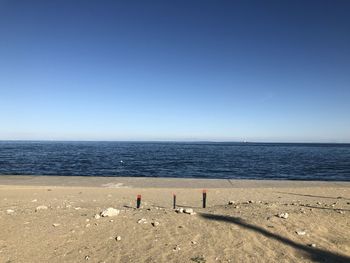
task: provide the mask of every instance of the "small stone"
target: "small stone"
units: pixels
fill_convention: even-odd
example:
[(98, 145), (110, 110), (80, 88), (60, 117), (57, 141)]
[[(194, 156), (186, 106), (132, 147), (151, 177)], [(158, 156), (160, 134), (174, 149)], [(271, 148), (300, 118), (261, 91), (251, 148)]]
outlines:
[(299, 230), (295, 232), (299, 235), (305, 235), (306, 233), (306, 231), (304, 230)]
[(30, 202), (37, 202), (37, 199), (34, 199)]
[(96, 219), (100, 219), (101, 216), (99, 214), (95, 214), (94, 217)]
[(86, 219), (86, 222), (89, 222), (90, 220), (91, 219)]
[(338, 213), (343, 214), (345, 213), (342, 211), (338, 211)]
[(313, 243), (308, 246), (315, 248), (316, 246), (317, 245)]
[(61, 225), (58, 223), (53, 223), (52, 225), (53, 227), (57, 227)]
[(116, 216), (121, 212), (117, 209), (116, 209), (109, 207), (111, 208), (108, 208), (101, 212), (101, 216), (104, 217), (109, 217)]
[(191, 241), (192, 244), (195, 245), (198, 243), (195, 241)]
[(287, 219), (289, 216), (289, 214), (287, 213), (281, 213), (277, 215), (279, 218)]
[(190, 214), (194, 213), (193, 209), (191, 208), (185, 208), (183, 211), (183, 213)]
[(35, 210), (36, 212), (40, 210), (47, 210), (48, 208), (48, 207), (44, 205), (41, 205), (35, 208), (37, 209)]
[(110, 222), (114, 222), (114, 220), (112, 219), (110, 220), (108, 221)]
[(77, 207), (73, 208), (76, 210), (81, 210), (81, 207)]
[(178, 246), (180, 245), (176, 245), (173, 249), (173, 251), (178, 251), (182, 249)]
[[(89, 256), (85, 256), (85, 260), (89, 260), (91, 258)], [(80, 252), (80, 251), (79, 250), (79, 252)]]
[(155, 221), (151, 223), (153, 227), (157, 227), (160, 223), (156, 221)]
[(137, 223), (139, 224), (143, 223), (146, 224), (147, 222), (148, 221), (144, 218), (142, 218), (138, 220)]
[(248, 203), (254, 203), (254, 201), (250, 200), (249, 199)]
[(8, 214), (13, 214), (15, 211), (12, 209), (7, 209), (6, 212)]
[(182, 208), (178, 208), (174, 211), (177, 213), (183, 213), (184, 211), (184, 209)]
[(235, 203), (235, 201), (230, 201), (229, 200), (228, 205), (234, 205)]
[(121, 241), (122, 237), (121, 239), (121, 236), (117, 236), (115, 239), (117, 240), (115, 241)]
[(317, 205), (321, 205), (322, 203), (321, 202), (317, 202)]

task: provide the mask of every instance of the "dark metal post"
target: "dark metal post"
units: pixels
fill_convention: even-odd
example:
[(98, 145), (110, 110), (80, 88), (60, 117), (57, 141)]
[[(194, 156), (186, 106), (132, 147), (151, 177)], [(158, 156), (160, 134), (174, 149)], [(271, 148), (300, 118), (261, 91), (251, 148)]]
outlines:
[(141, 195), (137, 195), (137, 208), (140, 208), (141, 202)]
[(207, 194), (206, 190), (203, 190), (202, 195), (203, 193), (203, 208), (206, 208), (206, 202)]

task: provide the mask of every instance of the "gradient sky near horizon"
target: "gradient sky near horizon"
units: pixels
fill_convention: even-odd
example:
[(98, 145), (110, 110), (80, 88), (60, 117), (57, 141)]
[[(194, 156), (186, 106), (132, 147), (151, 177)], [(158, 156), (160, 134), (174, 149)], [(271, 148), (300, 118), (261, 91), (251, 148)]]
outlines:
[(67, 140), (187, 140), (317, 142), (350, 142), (350, 1), (103, 1), (34, 1), (0, 0), (0, 139)]

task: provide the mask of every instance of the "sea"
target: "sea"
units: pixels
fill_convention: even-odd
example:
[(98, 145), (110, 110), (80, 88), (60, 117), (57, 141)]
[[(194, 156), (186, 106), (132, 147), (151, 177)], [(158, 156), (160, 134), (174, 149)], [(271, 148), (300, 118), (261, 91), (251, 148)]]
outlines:
[(125, 177), (162, 177), (185, 178), (261, 179), (346, 181), (350, 181), (350, 144), (280, 143), (186, 142), (91, 142), (37, 141), (0, 141), (0, 175), (44, 175), (67, 176), (102, 176)]

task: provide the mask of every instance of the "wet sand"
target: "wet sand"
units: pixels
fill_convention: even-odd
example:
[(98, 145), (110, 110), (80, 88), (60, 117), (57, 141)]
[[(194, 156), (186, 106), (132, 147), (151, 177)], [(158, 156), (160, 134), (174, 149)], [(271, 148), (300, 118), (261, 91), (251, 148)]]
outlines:
[[(4, 176), (0, 176), (0, 262), (350, 262), (350, 182), (323, 182), (187, 179), (126, 178), (102, 177)], [(176, 193), (178, 207), (191, 208), (195, 211), (195, 215), (175, 212), (172, 207), (172, 193)], [(95, 215), (109, 207), (121, 210), (118, 216), (95, 219)], [(202, 189), (207, 189), (207, 208), (202, 208)], [(142, 194), (142, 208), (135, 209), (137, 194)], [(283, 213), (288, 213), (288, 219), (278, 217)], [(48, 208), (35, 210), (40, 206)], [(235, 201), (229, 206), (228, 201)]]

